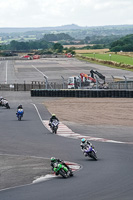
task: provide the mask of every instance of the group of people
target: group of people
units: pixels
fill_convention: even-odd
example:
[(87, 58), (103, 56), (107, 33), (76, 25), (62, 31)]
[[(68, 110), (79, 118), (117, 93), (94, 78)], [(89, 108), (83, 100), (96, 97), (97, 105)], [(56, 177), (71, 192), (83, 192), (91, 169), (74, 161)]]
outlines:
[[(51, 163), (52, 169), (54, 172), (54, 167), (55, 163), (61, 163), (65, 166), (70, 170), (69, 166), (65, 164), (65, 162), (64, 161), (54, 157), (51, 157)], [(84, 151), (84, 150), (88, 145), (91, 146), (93, 145), (89, 142), (89, 141), (84, 138), (83, 139), (82, 137), (80, 146), (82, 151)], [(53, 114), (52, 115), (49, 121), (49, 126), (51, 126), (51, 123), (55, 120), (57, 120), (59, 123), (59, 119), (55, 116), (57, 115)], [(22, 111), (23, 111), (23, 115), (24, 113), (23, 106), (21, 105), (20, 104), (17, 108), (16, 116), (17, 115), (18, 117), (19, 112)], [(5, 98), (2, 97), (0, 97), (0, 101), (1, 101)]]
[[(70, 170), (69, 166), (64, 163), (64, 161), (54, 157), (51, 157), (51, 164), (53, 172), (54, 170), (54, 166), (56, 162), (57, 164), (61, 163), (65, 166)], [(88, 145), (91, 146), (93, 145), (89, 142), (89, 141), (84, 138), (83, 139), (82, 137), (80, 146), (82, 151), (84, 152), (84, 151)], [(83, 154), (86, 156), (87, 156), (85, 153)], [(58, 175), (57, 173), (56, 175)]]

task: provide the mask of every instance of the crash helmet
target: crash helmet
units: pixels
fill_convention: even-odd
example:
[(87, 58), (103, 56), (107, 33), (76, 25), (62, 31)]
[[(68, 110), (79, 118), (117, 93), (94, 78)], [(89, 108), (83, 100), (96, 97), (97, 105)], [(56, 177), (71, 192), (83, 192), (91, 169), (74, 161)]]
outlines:
[(52, 118), (54, 116), (55, 117), (57, 115), (53, 114), (52, 113)]
[(51, 157), (51, 162), (55, 162), (56, 160), (56, 158), (55, 157)]
[(22, 105), (20, 103), (19, 108), (22, 108)]
[(81, 141), (83, 143), (85, 143), (86, 139), (84, 138), (82, 138)]

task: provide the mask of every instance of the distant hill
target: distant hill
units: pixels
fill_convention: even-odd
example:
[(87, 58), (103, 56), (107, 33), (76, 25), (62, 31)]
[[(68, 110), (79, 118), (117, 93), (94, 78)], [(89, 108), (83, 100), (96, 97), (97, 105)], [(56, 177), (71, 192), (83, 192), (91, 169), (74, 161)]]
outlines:
[(65, 25), (53, 27), (33, 27), (21, 28), (23, 27), (18, 28), (12, 27), (14, 28), (10, 27), (4, 28), (0, 28), (0, 33), (14, 33), (34, 31), (50, 31), (54, 30), (58, 31), (65, 30), (63, 31), (68, 30), (66, 31), (70, 30), (74, 30), (87, 29), (96, 31), (97, 29), (98, 31), (101, 30), (117, 30), (119, 32), (121, 30), (130, 31), (132, 30), (133, 32), (133, 25), (115, 25), (99, 26), (90, 26), (92, 27), (86, 26), (80, 26), (73, 24), (69, 24), (71, 25)]
[[(73, 40), (81, 44), (87, 43), (87, 44), (91, 43), (98, 44), (104, 44), (106, 45), (114, 41), (119, 39), (124, 36), (131, 34), (133, 34), (133, 25), (118, 25), (98, 26), (79, 26), (75, 24), (71, 24), (69, 25), (65, 25), (53, 27), (33, 27), (21, 28), (23, 27), (17, 28), (13, 28), (9, 27), (5, 28), (0, 28), (0, 44), (8, 44), (13, 40), (22, 42), (39, 40), (43, 38), (45, 36), (49, 42), (48, 35), (48, 33), (51, 38), (50, 34), (53, 34), (57, 36), (53, 37), (57, 37), (57, 41), (62, 40), (67, 40), (65, 41), (67, 42), (63, 41), (62, 45), (69, 41), (69, 44), (73, 44)], [(70, 35), (66, 37), (67, 36), (62, 34), (64, 34)], [(57, 34), (61, 34), (60, 36), (60, 37), (58, 37), (60, 35)], [(63, 36), (61, 40), (61, 36)], [(51, 41), (55, 41), (55, 38), (54, 40)]]
[(21, 28), (14, 28), (16, 27), (12, 28), (10, 27), (4, 28), (0, 28), (0, 33), (10, 33), (17, 32), (15, 33), (22, 32), (37, 31), (41, 31), (50, 30), (48, 31), (55, 30), (74, 30), (83, 29), (86, 27), (81, 27), (77, 25), (73, 24), (69, 25), (66, 25), (54, 27), (37, 27)]

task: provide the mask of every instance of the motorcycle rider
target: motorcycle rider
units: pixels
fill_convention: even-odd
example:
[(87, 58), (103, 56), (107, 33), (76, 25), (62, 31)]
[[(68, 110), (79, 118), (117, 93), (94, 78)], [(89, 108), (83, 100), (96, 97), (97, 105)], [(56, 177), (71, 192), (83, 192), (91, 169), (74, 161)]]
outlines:
[(21, 113), (23, 110), (23, 115), (24, 113), (23, 106), (21, 105), (20, 104), (17, 108), (16, 116), (17, 115), (18, 117), (18, 112), (20, 109)]
[[(82, 137), (80, 146), (82, 151), (84, 152), (84, 151), (88, 145), (94, 148), (92, 145), (92, 143), (91, 143), (87, 140), (84, 138), (83, 139)], [(85, 156), (88, 156), (86, 155), (88, 154), (84, 153)]]
[[(66, 168), (67, 166), (67, 168), (70, 172), (71, 174), (70, 175), (72, 176), (72, 171), (69, 167), (64, 161), (54, 157), (51, 157), (51, 161), (52, 171), (54, 171), (54, 167), (55, 163), (59, 164), (60, 163), (64, 165)], [(56, 172), (56, 175), (58, 175), (58, 172)]]
[(57, 115), (53, 114), (52, 115), (49, 121), (49, 125), (51, 128), (51, 123), (55, 120), (57, 120), (59, 123), (59, 119), (55, 116)]
[(23, 109), (22, 105), (20, 105), (17, 107), (17, 111), (19, 109)]

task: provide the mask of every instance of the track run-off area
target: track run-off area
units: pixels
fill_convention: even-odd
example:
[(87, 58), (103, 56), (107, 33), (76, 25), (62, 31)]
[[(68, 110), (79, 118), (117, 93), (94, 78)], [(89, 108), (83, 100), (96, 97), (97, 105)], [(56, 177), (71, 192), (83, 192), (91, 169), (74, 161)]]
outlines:
[[(16, 199), (23, 200), (42, 200), (46, 199), (50, 200), (54, 199), (75, 200), (89, 199), (98, 200), (132, 200), (133, 194), (132, 186), (133, 184), (132, 170), (133, 162), (133, 146), (132, 127), (119, 126), (108, 129), (108, 139), (105, 133), (106, 127), (101, 127), (104, 134), (99, 136), (99, 125), (94, 128), (95, 137), (91, 134), (91, 127), (86, 135), (86, 126), (79, 123), (72, 125), (64, 121), (60, 121), (59, 128), (57, 134), (52, 134), (49, 128), (48, 123), (51, 114), (44, 105), (45, 98), (31, 97), (29, 92), (0, 91), (2, 96), (8, 99), (11, 109), (6, 109), (0, 106), (0, 134), (1, 138), (0, 143), (0, 173), (1, 177), (0, 182), (0, 186), (3, 184), (0, 191), (0, 200), (12, 200)], [(87, 67), (99, 70), (101, 66), (84, 62), (76, 61), (76, 59), (51, 59), (31, 61), (7, 61), (1, 61), (0, 68), (3, 79), (3, 82), (11, 83), (16, 80), (22, 81), (41, 80), (41, 73), (31, 66), (33, 65), (40, 71), (51, 79), (59, 79), (60, 75), (66, 76), (66, 77), (73, 73), (81, 72), (81, 68), (87, 71)], [(48, 176), (51, 174), (50, 159), (53, 156), (65, 160), (74, 169), (74, 176), (64, 180), (62, 177)], [(80, 149), (80, 141), (82, 137), (85, 137), (93, 143), (97, 152), (98, 160), (96, 161), (85, 157)], [(112, 74), (119, 73), (118, 75), (125, 73), (131, 75), (131, 73), (102, 66), (101, 69), (103, 74), (105, 73), (108, 77)], [(19, 104), (22, 104), (24, 108), (24, 116), (21, 121), (18, 121), (16, 117), (16, 109)], [(122, 130), (125, 130), (125, 139), (121, 138), (121, 134)], [(117, 128), (117, 138), (111, 134), (113, 129), (114, 134)], [(48, 98), (46, 99), (54, 103), (54, 99)], [(126, 141), (126, 136), (128, 136), (128, 141)], [(57, 73), (57, 77), (53, 75)]]

